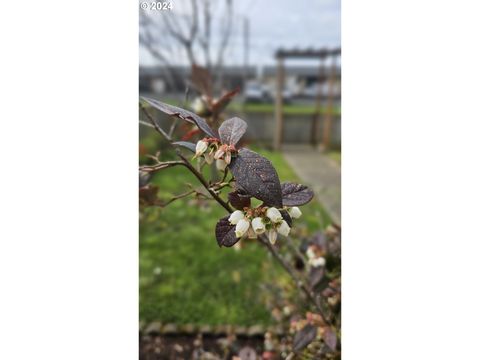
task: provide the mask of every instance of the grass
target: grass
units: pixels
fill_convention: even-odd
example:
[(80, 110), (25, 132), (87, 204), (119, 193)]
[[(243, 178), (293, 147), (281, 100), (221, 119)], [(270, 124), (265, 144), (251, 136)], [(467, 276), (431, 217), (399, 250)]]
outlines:
[[(248, 103), (244, 105), (240, 103), (232, 103), (228, 108), (229, 111), (237, 111), (235, 112), (243, 111), (247, 113), (274, 113), (274, 104), (270, 103)], [(283, 104), (283, 115), (313, 115), (316, 111), (315, 105), (297, 104)], [(333, 115), (340, 115), (340, 107), (336, 106), (333, 110)], [(321, 114), (325, 113), (326, 108), (321, 106), (320, 111)]]
[[(165, 323), (170, 322), (181, 324), (189, 323), (214, 325), (219, 324), (247, 325), (272, 323), (268, 308), (269, 294), (260, 288), (263, 282), (285, 282), (286, 276), (282, 270), (267, 263), (271, 261), (264, 248), (250, 241), (240, 252), (230, 248), (219, 248), (214, 237), (215, 222), (226, 213), (224, 209), (209, 201), (201, 207), (191, 203), (189, 199), (181, 199), (164, 208), (149, 208), (144, 212), (140, 222), (140, 319), (147, 321), (159, 320)], [(173, 195), (185, 191), (185, 183), (196, 184), (194, 177), (183, 168), (172, 168), (158, 174), (153, 181), (160, 186), (161, 197), (166, 199)], [(300, 229), (317, 230), (329, 220), (319, 203), (313, 202), (302, 208), (303, 214)], [(295, 175), (280, 154), (267, 151), (260, 151), (274, 163), (282, 181), (293, 181), (297, 180)]]

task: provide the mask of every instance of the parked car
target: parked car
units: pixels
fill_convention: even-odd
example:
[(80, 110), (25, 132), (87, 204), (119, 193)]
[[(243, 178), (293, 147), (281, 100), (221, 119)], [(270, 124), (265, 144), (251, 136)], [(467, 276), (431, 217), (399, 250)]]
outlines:
[(264, 102), (268, 101), (268, 95), (264, 88), (260, 83), (256, 82), (248, 82), (245, 87), (244, 92), (244, 96), (245, 102)]

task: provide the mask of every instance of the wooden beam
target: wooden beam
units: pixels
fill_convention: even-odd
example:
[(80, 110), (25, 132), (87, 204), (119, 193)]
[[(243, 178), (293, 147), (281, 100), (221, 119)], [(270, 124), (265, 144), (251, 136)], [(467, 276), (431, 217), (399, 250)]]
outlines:
[(273, 148), (276, 150), (280, 150), (283, 137), (283, 97), (284, 75), (284, 66), (282, 58), (277, 58), (277, 77), (276, 86), (275, 109), (275, 128)]
[(327, 105), (324, 119), (323, 138), (323, 145), (322, 143), (323, 150), (327, 150), (330, 145), (331, 132), (333, 113), (333, 102), (334, 94), (333, 94), (335, 78), (336, 68), (336, 56), (332, 56), (332, 61), (331, 70), (328, 85), (328, 92)]
[(317, 146), (317, 138), (319, 130), (319, 120), (321, 115), (322, 91), (321, 80), (325, 75), (324, 61), (321, 58), (319, 66), (318, 81), (317, 80), (318, 86), (318, 90), (316, 98), (315, 108), (315, 112), (312, 119), (311, 138), (311, 142), (312, 146)]

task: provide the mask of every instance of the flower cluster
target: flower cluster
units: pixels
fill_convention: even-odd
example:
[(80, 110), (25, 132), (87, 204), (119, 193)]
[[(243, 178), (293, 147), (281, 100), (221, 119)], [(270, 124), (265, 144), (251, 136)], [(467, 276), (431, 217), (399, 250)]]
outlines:
[[(236, 225), (235, 230), (235, 234), (237, 238), (247, 237), (250, 238), (255, 238), (259, 235), (266, 233), (271, 244), (275, 244), (278, 234), (285, 236), (288, 236), (290, 231), (290, 227), (283, 217), (279, 209), (272, 207), (261, 207), (253, 209), (246, 208), (243, 210), (235, 210), (230, 216), (228, 220), (231, 225)], [(298, 207), (292, 207), (286, 209), (292, 218), (299, 218), (302, 214)]]
[(231, 161), (232, 155), (236, 150), (234, 145), (222, 144), (218, 139), (214, 138), (205, 138), (198, 141), (196, 145), (196, 149), (195, 158), (203, 155), (207, 164), (212, 164), (214, 159), (216, 161), (216, 165), (219, 170), (224, 171), (227, 165), (229, 165)]
[(319, 247), (315, 245), (310, 245), (312, 246), (309, 246), (306, 252), (307, 257), (308, 259), (308, 263), (313, 267), (318, 267), (325, 266), (326, 262), (325, 258), (323, 257), (324, 253)]

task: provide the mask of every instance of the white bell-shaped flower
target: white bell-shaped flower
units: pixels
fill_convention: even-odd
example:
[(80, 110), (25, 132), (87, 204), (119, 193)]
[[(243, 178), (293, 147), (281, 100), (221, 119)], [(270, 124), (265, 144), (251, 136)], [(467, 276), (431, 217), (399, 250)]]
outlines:
[(316, 267), (325, 266), (326, 262), (325, 258), (323, 257), (317, 257), (319, 258), (310, 259), (309, 262), (313, 267)]
[(277, 223), (283, 220), (283, 218), (280, 212), (277, 208), (273, 207), (269, 207), (271, 208), (268, 208), (266, 214), (269, 219), (274, 223)]
[(255, 217), (252, 221), (252, 227), (255, 233), (257, 234), (261, 234), (265, 232), (265, 225), (262, 218), (260, 217)]
[(282, 221), (278, 227), (277, 228), (278, 233), (284, 236), (288, 236), (290, 231), (290, 227), (289, 226), (285, 220), (282, 220)]
[(206, 106), (204, 101), (199, 97), (198, 97), (191, 103), (191, 107), (193, 111), (197, 114), (201, 115), (205, 113), (206, 109)]
[(269, 229), (267, 233), (268, 239), (272, 245), (274, 245), (277, 239), (277, 233), (275, 229)]
[(196, 151), (195, 156), (197, 157), (202, 155), (208, 148), (208, 142), (204, 141), (205, 140), (201, 140), (197, 142), (196, 147)]
[(310, 259), (314, 259), (316, 256), (315, 252), (312, 246), (309, 246), (306, 252), (307, 257)]
[(235, 225), (241, 220), (245, 218), (244, 214), (242, 211), (238, 210), (235, 210), (230, 216), (228, 220), (231, 223), (229, 224)]
[(217, 159), (216, 161), (216, 165), (217, 169), (221, 171), (225, 171), (226, 166), (227, 168), (227, 163), (222, 159)]
[(244, 219), (240, 219), (236, 225), (235, 232), (236, 237), (239, 238), (243, 236), (248, 230), (250, 227), (250, 223), (248, 220)]
[(211, 164), (213, 163), (214, 157), (212, 153), (210, 152), (211, 153), (206, 153), (204, 156), (206, 163), (210, 165)]
[(290, 216), (295, 219), (298, 219), (302, 214), (301, 210), (297, 207), (294, 207), (290, 208), (288, 212), (289, 212)]

